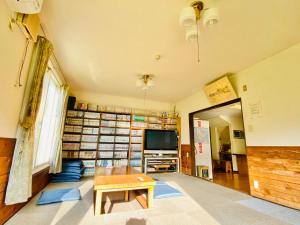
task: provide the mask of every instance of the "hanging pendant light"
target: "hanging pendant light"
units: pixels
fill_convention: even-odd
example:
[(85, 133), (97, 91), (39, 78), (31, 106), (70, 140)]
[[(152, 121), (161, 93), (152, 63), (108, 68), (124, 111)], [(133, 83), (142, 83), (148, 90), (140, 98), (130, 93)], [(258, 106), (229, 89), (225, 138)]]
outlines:
[(153, 79), (154, 79), (154, 75), (149, 74), (146, 74), (139, 76), (137, 80), (136, 81), (136, 86), (142, 88), (142, 90), (146, 90), (155, 85), (155, 83)]

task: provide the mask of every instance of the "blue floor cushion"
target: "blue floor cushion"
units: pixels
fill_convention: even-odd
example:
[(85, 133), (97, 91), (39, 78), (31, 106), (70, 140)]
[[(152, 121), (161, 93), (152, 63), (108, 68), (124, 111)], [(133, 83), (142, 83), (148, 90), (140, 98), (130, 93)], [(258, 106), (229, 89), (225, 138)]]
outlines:
[(81, 200), (80, 191), (78, 188), (68, 188), (70, 189), (51, 190), (42, 192), (41, 195), (36, 204), (39, 205), (41, 205), (55, 203), (66, 201)]
[(155, 186), (154, 187), (154, 199), (158, 199), (172, 197), (182, 196), (183, 194), (181, 192), (167, 184), (165, 182), (157, 181)]

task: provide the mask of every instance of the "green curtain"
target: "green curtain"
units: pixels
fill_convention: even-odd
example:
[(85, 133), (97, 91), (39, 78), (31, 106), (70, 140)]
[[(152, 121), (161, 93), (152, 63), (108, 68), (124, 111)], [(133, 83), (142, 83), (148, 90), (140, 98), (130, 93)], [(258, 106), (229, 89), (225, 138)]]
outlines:
[(27, 201), (32, 194), (32, 177), (34, 138), (34, 125), (41, 95), (43, 78), (46, 71), (49, 58), (53, 50), (52, 44), (44, 37), (39, 36), (36, 43), (34, 45), (30, 63), (28, 73), (19, 120), (16, 137), (17, 139), (11, 168), (5, 198), (5, 203), (8, 205)]

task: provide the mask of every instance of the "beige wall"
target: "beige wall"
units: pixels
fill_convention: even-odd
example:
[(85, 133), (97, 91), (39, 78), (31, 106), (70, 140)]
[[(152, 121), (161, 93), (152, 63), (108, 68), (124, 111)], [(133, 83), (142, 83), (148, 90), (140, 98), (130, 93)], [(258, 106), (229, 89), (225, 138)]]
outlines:
[(144, 109), (152, 110), (157, 111), (169, 111), (173, 110), (174, 105), (169, 103), (156, 101), (147, 100), (145, 101), (142, 99), (127, 97), (109, 95), (84, 92), (73, 90), (71, 90), (71, 95), (76, 96), (77, 100), (80, 101), (88, 103), (92, 103), (102, 105), (109, 105), (127, 107), (131, 108)]
[(245, 139), (234, 138), (233, 130), (240, 130), (244, 131), (243, 125), (243, 121), (241, 116), (221, 116), (221, 118), (228, 122), (230, 131), (229, 132), (231, 143), (231, 153), (236, 154), (246, 154), (246, 152)]
[[(261, 146), (300, 146), (300, 106), (299, 102), (300, 96), (300, 44), (296, 45), (258, 63), (238, 73), (232, 77), (233, 83), (237, 90), (238, 94), (242, 98), (243, 113), (245, 124), (246, 139), (248, 147), (256, 145)], [(189, 144), (188, 113), (211, 106), (203, 92), (203, 87), (199, 87), (200, 91), (189, 97), (177, 102), (177, 109), (180, 113), (182, 120), (182, 144)], [(256, 105), (261, 106), (261, 113), (258, 115), (251, 115), (250, 110), (250, 105)], [(243, 85), (247, 85), (248, 91), (243, 93), (242, 89)]]
[(30, 58), (32, 45), (30, 45), (23, 72), (21, 83), (24, 85), (21, 87), (14, 87), (18, 75), (19, 69), (25, 46), (26, 42), (24, 35), (19, 31), (18, 27), (14, 28), (13, 33), (8, 27), (8, 20), (11, 13), (6, 4), (5, 1), (0, 1), (0, 47), (1, 51), (0, 58), (0, 88), (1, 92), (0, 103), (0, 137), (8, 137), (12, 138), (16, 136), (16, 131), (22, 100), (25, 83), (27, 75), (28, 62)]

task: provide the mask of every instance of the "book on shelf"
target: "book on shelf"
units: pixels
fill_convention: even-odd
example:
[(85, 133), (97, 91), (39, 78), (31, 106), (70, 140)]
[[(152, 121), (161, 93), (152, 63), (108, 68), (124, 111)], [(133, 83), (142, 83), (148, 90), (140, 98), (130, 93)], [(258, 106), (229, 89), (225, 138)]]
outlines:
[(100, 142), (109, 142), (113, 143), (115, 140), (115, 136), (109, 136), (101, 135), (100, 138)]
[(81, 142), (81, 144), (80, 148), (84, 150), (85, 149), (95, 149), (96, 151), (97, 147), (97, 143), (83, 142)]
[(103, 158), (113, 158), (113, 151), (101, 151), (97, 153), (99, 154), (98, 155), (100, 159)]
[(116, 134), (125, 135), (129, 135), (130, 133), (130, 129), (128, 128), (116, 128)]
[(95, 168), (93, 167), (88, 167), (84, 168), (83, 176), (90, 176), (94, 175), (95, 171)]
[(128, 164), (128, 160), (126, 159), (122, 159), (118, 160), (114, 160), (113, 164), (114, 162), (114, 166), (127, 166)]
[(132, 127), (141, 128), (147, 128), (148, 124), (145, 122), (138, 122), (134, 121), (133, 123), (132, 121)]
[(112, 120), (101, 120), (101, 126), (111, 127), (115, 127), (116, 125), (116, 121)]
[(83, 119), (75, 118), (66, 118), (66, 124), (69, 125), (83, 125)]
[(129, 144), (115, 144), (115, 151), (128, 151), (129, 149)]
[(95, 167), (95, 160), (82, 160), (84, 167)]
[(98, 140), (98, 136), (96, 135), (82, 135), (81, 137), (81, 141), (84, 142), (97, 142)]
[(143, 132), (142, 130), (131, 130), (131, 135), (134, 136), (142, 136)]
[(66, 150), (64, 151), (71, 150), (79, 150), (80, 148), (80, 143), (63, 143), (62, 146), (62, 150)]
[(64, 132), (79, 133), (83, 132), (82, 131), (82, 126), (65, 125), (64, 130)]
[(115, 128), (103, 127), (101, 127), (100, 132), (102, 134), (115, 134)]
[(127, 158), (127, 152), (121, 151), (119, 152), (115, 151), (114, 153), (114, 157), (115, 159), (118, 158)]
[(122, 115), (118, 114), (117, 116), (117, 120), (130, 121), (131, 117), (130, 115)]
[(83, 127), (82, 133), (85, 134), (91, 134), (98, 135), (99, 131), (99, 128), (87, 127)]
[(96, 157), (96, 151), (80, 151), (79, 154), (80, 159), (81, 158), (92, 159)]
[(84, 112), (82, 111), (68, 110), (67, 113), (67, 117), (79, 117), (79, 118), (83, 117)]
[(102, 113), (101, 119), (102, 117), (102, 119), (111, 120), (116, 120), (116, 114)]
[(142, 144), (131, 144), (131, 150), (137, 151), (141, 151), (142, 149)]
[(100, 115), (102, 114), (95, 112), (85, 112), (84, 114), (84, 118), (96, 119), (100, 119)]
[(114, 148), (114, 144), (102, 143), (101, 142), (98, 146), (98, 150), (113, 150)]
[(75, 141), (79, 142), (81, 137), (81, 135), (73, 134), (64, 134), (62, 138), (63, 141), (66, 142), (68, 141), (73, 142), (71, 141), (77, 142)]
[(109, 167), (113, 165), (113, 161), (111, 160), (106, 160), (100, 159), (102, 160), (97, 160), (96, 165), (98, 166), (105, 167)]
[(131, 152), (130, 154), (130, 158), (133, 159), (140, 159), (142, 155), (141, 152)]
[(130, 126), (130, 122), (120, 121), (116, 121), (116, 127), (125, 128), (129, 128)]
[(62, 153), (62, 157), (65, 158), (74, 158), (74, 159), (79, 157), (79, 152), (73, 151), (67, 152), (69, 151), (63, 151)]
[(99, 120), (91, 119), (86, 119), (85, 117), (83, 124), (85, 126), (99, 126)]
[(129, 136), (115, 136), (115, 142), (129, 143)]
[(153, 124), (149, 123), (148, 126), (149, 129), (162, 129), (163, 125), (161, 124)]
[(142, 143), (143, 139), (142, 141), (142, 137), (137, 137), (133, 136), (132, 138), (131, 136), (131, 141), (132, 145), (134, 143)]
[(147, 117), (146, 116), (134, 115), (133, 114), (132, 119), (133, 121), (142, 122), (143, 122), (147, 121)]
[(138, 167), (141, 166), (141, 160), (130, 160), (130, 166), (134, 167)]

